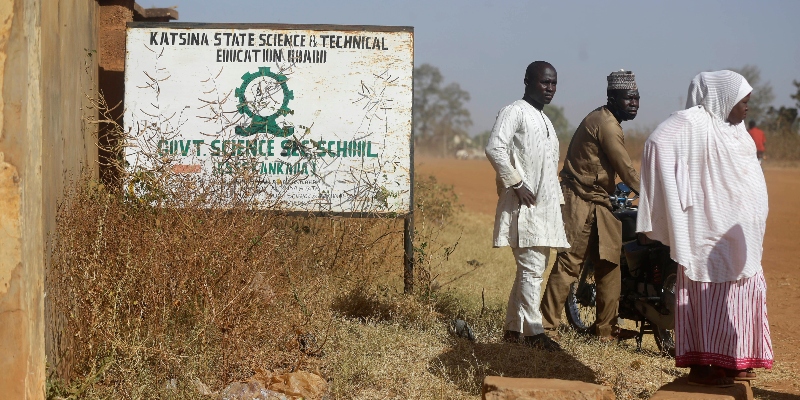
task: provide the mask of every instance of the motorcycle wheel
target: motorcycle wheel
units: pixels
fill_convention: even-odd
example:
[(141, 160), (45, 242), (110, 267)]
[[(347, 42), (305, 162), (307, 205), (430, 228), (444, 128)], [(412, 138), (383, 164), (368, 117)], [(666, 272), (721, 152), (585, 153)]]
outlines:
[[(675, 355), (675, 343), (674, 332), (673, 330), (657, 328), (654, 333), (655, 340), (658, 348), (662, 354), (672, 356), (674, 359)], [(677, 274), (673, 271), (664, 279), (664, 290), (672, 293), (674, 298), (676, 287)]]
[(596, 284), (594, 278), (594, 268), (588, 260), (583, 266), (580, 278), (570, 286), (570, 289), (565, 306), (567, 319), (572, 327), (580, 332), (587, 333), (596, 321)]

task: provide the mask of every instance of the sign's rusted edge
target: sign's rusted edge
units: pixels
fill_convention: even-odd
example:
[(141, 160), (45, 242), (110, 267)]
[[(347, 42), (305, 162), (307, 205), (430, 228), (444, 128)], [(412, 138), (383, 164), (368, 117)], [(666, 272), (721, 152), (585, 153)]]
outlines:
[(128, 22), (126, 26), (129, 28), (146, 28), (201, 29), (271, 29), (294, 30), (305, 30), (326, 31), (330, 30), (349, 31), (382, 32), (409, 32), (413, 33), (415, 27), (409, 26), (389, 26), (367, 25), (347, 25), (325, 24), (299, 24), (277, 23), (205, 23), (183, 22)]

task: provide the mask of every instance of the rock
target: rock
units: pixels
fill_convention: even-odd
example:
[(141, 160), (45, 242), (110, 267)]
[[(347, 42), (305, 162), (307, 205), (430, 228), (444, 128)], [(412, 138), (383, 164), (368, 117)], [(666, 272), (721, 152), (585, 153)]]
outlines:
[(673, 381), (661, 387), (651, 398), (651, 400), (675, 400), (679, 399), (684, 400), (752, 400), (754, 397), (749, 382), (743, 381), (737, 381), (734, 386), (727, 388), (717, 388), (688, 385), (688, 378), (684, 376)]
[(197, 378), (193, 378), (190, 382), (193, 387), (195, 388), (199, 395), (208, 396), (214, 395), (214, 392), (205, 384), (199, 379)]
[(264, 388), (261, 382), (256, 381), (243, 382), (233, 382), (220, 392), (218, 396), (219, 400), (293, 400), (296, 398), (287, 396), (287, 395)]
[(262, 383), (268, 389), (276, 392), (283, 393), (294, 398), (302, 398), (308, 400), (321, 399), (328, 389), (327, 381), (318, 375), (304, 371), (298, 371), (290, 373), (278, 374), (270, 371), (258, 370), (253, 379)]
[(611, 388), (605, 386), (577, 381), (571, 381), (555, 379), (525, 378), (512, 378), (493, 376), (488, 376), (484, 379), (482, 392), (484, 400), (530, 400), (534, 399), (549, 400), (614, 400), (615, 396)]

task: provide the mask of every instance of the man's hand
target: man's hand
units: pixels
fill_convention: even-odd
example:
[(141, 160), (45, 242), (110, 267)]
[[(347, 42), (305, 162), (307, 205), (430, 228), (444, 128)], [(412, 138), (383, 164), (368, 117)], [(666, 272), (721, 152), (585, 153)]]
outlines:
[(536, 199), (535, 195), (523, 184), (521, 187), (514, 189), (519, 201), (520, 206), (524, 205), (528, 207), (532, 207), (535, 203)]

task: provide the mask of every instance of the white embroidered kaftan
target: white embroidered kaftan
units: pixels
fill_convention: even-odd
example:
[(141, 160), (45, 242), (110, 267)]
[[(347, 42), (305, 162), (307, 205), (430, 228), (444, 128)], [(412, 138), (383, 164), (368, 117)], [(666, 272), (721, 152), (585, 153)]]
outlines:
[[(518, 100), (500, 111), (486, 147), (486, 154), (496, 171), (499, 197), (496, 213), (493, 241), (495, 247), (509, 246), (514, 247), (552, 247), (561, 249), (569, 248), (564, 229), (560, 205), (564, 202), (557, 175), (558, 171), (559, 145), (555, 130), (546, 115), (523, 100)], [(518, 197), (511, 187), (522, 180), (537, 199), (532, 207), (520, 206)]]

